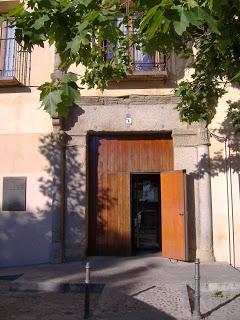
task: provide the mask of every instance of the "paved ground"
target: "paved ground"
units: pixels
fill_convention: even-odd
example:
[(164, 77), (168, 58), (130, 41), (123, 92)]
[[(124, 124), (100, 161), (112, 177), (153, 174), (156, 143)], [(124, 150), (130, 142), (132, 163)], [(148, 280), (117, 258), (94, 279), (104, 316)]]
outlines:
[(220, 291), (220, 296), (218, 296), (219, 291), (211, 292), (206, 292), (202, 293), (201, 302), (201, 310), (203, 319), (216, 320), (236, 320), (240, 319), (240, 290), (236, 291)]
[[(92, 319), (101, 320), (158, 320), (172, 320), (176, 319), (186, 320), (191, 318), (191, 312), (186, 285), (192, 286), (195, 265), (182, 262), (171, 261), (156, 255), (123, 258), (105, 257), (93, 257), (89, 258), (92, 269), (91, 278), (94, 283), (106, 285), (99, 299), (99, 294), (94, 294), (92, 305), (94, 312)], [(0, 268), (0, 276), (23, 274), (17, 280), (8, 282), (0, 280), (0, 319), (5, 320), (18, 319), (22, 320), (35, 319), (59, 320), (66, 319), (73, 320), (81, 319), (83, 312), (83, 295), (79, 293), (59, 293), (64, 283), (72, 284), (83, 283), (84, 279), (84, 261), (59, 265), (45, 265), (14, 268)], [(240, 272), (223, 263), (213, 263), (211, 264), (201, 264), (201, 308), (204, 318), (212, 320), (218, 319), (240, 320)], [(28, 293), (23, 290), (41, 290), (46, 291), (41, 293)], [(24, 291), (22, 292), (7, 292), (8, 289)]]
[(116, 320), (118, 319), (125, 320), (129, 319), (134, 320), (171, 320), (176, 319), (185, 320), (190, 319), (190, 308), (187, 299), (185, 286), (171, 287), (160, 285), (155, 286), (150, 283), (139, 285), (140, 290), (136, 290), (138, 285), (131, 289), (117, 292), (111, 288), (107, 288), (100, 299), (100, 303), (95, 311), (93, 319), (102, 320), (108, 319), (111, 320)]
[[(79, 320), (83, 319), (84, 309), (84, 298), (82, 294), (70, 293), (42, 293), (4, 292), (0, 292), (0, 319), (3, 320), (69, 320)], [(97, 305), (97, 298), (95, 294), (92, 298), (92, 309)]]

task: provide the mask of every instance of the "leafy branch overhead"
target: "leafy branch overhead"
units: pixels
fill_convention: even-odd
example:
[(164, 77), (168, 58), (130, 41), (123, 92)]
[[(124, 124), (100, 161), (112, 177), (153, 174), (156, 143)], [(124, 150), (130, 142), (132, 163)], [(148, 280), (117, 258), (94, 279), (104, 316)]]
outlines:
[(57, 113), (64, 117), (68, 115), (69, 110), (72, 105), (74, 101), (79, 100), (80, 96), (79, 88), (76, 83), (78, 79), (77, 75), (73, 73), (69, 72), (64, 75), (61, 80), (56, 79), (56, 80), (49, 83), (47, 82), (39, 87), (40, 92), (41, 90), (40, 99), (43, 104), (44, 109), (52, 116)]
[[(77, 80), (83, 85), (105, 89), (109, 81), (113, 79), (119, 80), (126, 74), (129, 65), (128, 48), (133, 42), (148, 53), (152, 53), (157, 50), (163, 53), (167, 54), (173, 51), (184, 57), (194, 56), (192, 80), (180, 83), (176, 91), (177, 95), (181, 97), (181, 102), (177, 105), (182, 120), (189, 122), (205, 120), (210, 122), (215, 113), (218, 98), (225, 93), (222, 83), (228, 81), (240, 82), (240, 11), (239, 0), (133, 0), (129, 11), (122, 10), (126, 4), (126, 0), (24, 0), (15, 8), (7, 16), (15, 16), (16, 32), (17, 41), (24, 44), (25, 48), (31, 50), (37, 45), (43, 47), (47, 42), (55, 47), (61, 58), (60, 69), (66, 70), (73, 64), (85, 66), (85, 72), (78, 76), (68, 72), (62, 79), (56, 79), (40, 86), (42, 103), (45, 109), (51, 114), (57, 112), (63, 116), (67, 116), (70, 107), (75, 100), (79, 99)], [(117, 21), (118, 16), (123, 16), (123, 23), (127, 24), (128, 19), (134, 16), (134, 24), (135, 34), (125, 36)], [(103, 51), (107, 49), (102, 45), (106, 40), (111, 44), (112, 56), (108, 59), (104, 59)], [(235, 119), (237, 110), (234, 111)], [(234, 112), (229, 112), (230, 117)]]

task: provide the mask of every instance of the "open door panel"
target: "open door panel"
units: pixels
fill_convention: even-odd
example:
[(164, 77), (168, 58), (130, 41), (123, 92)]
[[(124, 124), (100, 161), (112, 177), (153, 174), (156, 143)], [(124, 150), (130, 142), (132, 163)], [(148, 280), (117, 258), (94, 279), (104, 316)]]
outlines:
[(161, 173), (161, 207), (162, 229), (162, 255), (165, 257), (184, 261), (188, 261), (188, 246), (187, 221), (186, 198), (186, 174), (184, 170), (179, 171), (175, 171), (165, 172)]

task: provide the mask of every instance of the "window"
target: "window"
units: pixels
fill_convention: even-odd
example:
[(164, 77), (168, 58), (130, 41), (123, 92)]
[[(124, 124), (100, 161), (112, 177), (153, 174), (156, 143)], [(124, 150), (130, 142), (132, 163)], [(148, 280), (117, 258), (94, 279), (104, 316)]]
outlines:
[[(166, 76), (165, 68), (166, 64), (166, 59), (165, 55), (164, 55), (159, 52), (155, 52), (155, 54), (151, 55), (143, 53), (143, 51), (138, 49), (136, 45), (132, 45), (129, 49), (130, 63), (128, 77), (138, 77), (153, 76), (153, 78)], [(127, 35), (131, 34), (135, 32), (133, 24), (134, 19), (130, 19), (127, 24), (127, 25), (123, 23), (123, 18), (119, 17), (116, 22), (119, 27), (124, 34)], [(104, 58), (107, 60), (112, 58), (114, 54), (114, 49), (109, 41), (105, 41), (103, 45)]]
[(0, 27), (0, 85), (4, 86), (7, 85), (14, 85), (21, 84), (26, 85), (29, 83), (30, 67), (30, 53), (25, 50), (16, 42), (14, 37), (15, 35), (15, 28), (10, 26), (10, 21), (5, 21)]

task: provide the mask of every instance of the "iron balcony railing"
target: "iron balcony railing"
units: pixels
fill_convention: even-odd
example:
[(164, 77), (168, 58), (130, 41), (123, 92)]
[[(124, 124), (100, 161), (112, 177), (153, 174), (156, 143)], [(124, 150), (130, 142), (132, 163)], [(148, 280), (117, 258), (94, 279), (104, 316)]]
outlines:
[[(132, 45), (134, 46), (129, 47), (128, 52), (130, 59), (129, 71), (135, 73), (133, 72), (148, 73), (159, 72), (164, 72), (166, 69), (166, 57), (165, 55), (160, 53), (161, 52), (156, 52), (152, 55), (145, 54), (140, 50), (136, 48), (136, 46)], [(102, 51), (103, 49), (104, 59), (106, 60), (114, 58), (114, 49), (109, 41), (104, 41)]]
[(135, 72), (141, 72), (145, 73), (150, 72), (160, 72), (165, 71), (166, 67), (166, 59), (165, 55), (161, 54), (162, 53), (157, 52), (153, 55), (144, 54), (142, 51), (135, 49), (137, 48), (132, 48), (131, 52), (130, 50), (131, 58), (130, 71)]
[[(129, 71), (133, 73), (146, 73), (144, 74), (162, 73), (166, 71), (166, 56), (158, 51), (152, 55), (146, 54), (141, 50), (140, 50), (136, 44), (132, 44), (128, 49), (128, 52), (130, 60)], [(113, 23), (118, 26), (123, 33), (123, 34), (127, 36), (135, 34), (136, 30), (134, 26), (134, 18), (129, 19), (127, 24), (123, 22), (123, 18), (120, 17)], [(108, 41), (104, 41), (103, 46), (104, 59), (106, 60), (114, 58), (114, 46)]]
[(6, 22), (5, 26), (0, 27), (0, 76), (1, 84), (8, 83), (16, 84), (29, 85), (30, 83), (30, 75), (31, 57), (30, 53), (22, 48), (16, 41), (14, 37), (14, 28), (10, 28), (10, 27)]

